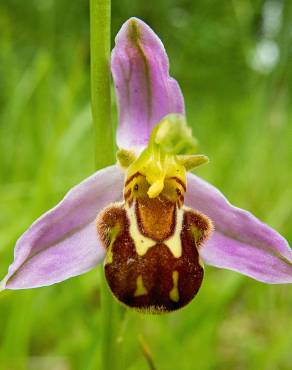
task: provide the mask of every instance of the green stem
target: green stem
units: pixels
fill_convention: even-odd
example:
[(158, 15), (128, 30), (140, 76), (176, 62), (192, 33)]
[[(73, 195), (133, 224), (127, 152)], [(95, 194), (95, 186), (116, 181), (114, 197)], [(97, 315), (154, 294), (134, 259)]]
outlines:
[(118, 353), (118, 339), (119, 317), (119, 308), (112, 295), (109, 291), (105, 277), (103, 271), (101, 271), (101, 323), (100, 327), (101, 331), (101, 370), (114, 370), (119, 368), (117, 363)]
[[(110, 49), (110, 20), (111, 4), (110, 0), (90, 0), (90, 35), (91, 63), (91, 101), (93, 121), (95, 133), (95, 153), (96, 169), (102, 168), (114, 162), (114, 149), (111, 120), (110, 71), (109, 67)], [(115, 364), (117, 340), (118, 318), (118, 306), (108, 289), (102, 270), (101, 287), (101, 332), (95, 334), (100, 336), (101, 340), (101, 364), (100, 369), (105, 370), (115, 370)]]
[(111, 121), (111, 106), (110, 75), (109, 63), (110, 55), (110, 42), (111, 0), (90, 0), (90, 38), (91, 60), (91, 101), (93, 121), (95, 133), (95, 152), (96, 170), (114, 163), (114, 154), (113, 135)]

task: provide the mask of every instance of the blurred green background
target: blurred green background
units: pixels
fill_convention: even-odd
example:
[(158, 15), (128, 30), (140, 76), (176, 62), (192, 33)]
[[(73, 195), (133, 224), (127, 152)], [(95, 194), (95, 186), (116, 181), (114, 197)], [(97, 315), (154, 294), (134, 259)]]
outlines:
[[(188, 120), (201, 144), (201, 151), (210, 157), (212, 163), (196, 172), (220, 188), (234, 204), (247, 209), (278, 230), (291, 242), (292, 156), (292, 71), (291, 67), (292, 45), (292, 1), (270, 0), (169, 0), (149, 1), (114, 0), (112, 6), (112, 31), (114, 36), (125, 19), (134, 15), (144, 19), (161, 37), (169, 54), (172, 75), (179, 81), (185, 96)], [(59, 201), (68, 189), (95, 170), (90, 107), (89, 56), (89, 28), (88, 5), (87, 0), (33, 0), (26, 2), (19, 0), (1, 0), (0, 7), (0, 275), (5, 274), (12, 257), (15, 241), (36, 217)], [(292, 369), (292, 299), (290, 286), (268, 286), (232, 272), (207, 267), (205, 281), (197, 298), (186, 308), (176, 313), (163, 316), (144, 316), (127, 311), (123, 319), (119, 341), (123, 354), (119, 359), (121, 369), (139, 370), (148, 369), (138, 339), (140, 335), (150, 348), (157, 369), (208, 370), (215, 369), (288, 370)], [(0, 296), (0, 370), (91, 370), (99, 369), (100, 327), (100, 305), (99, 274), (97, 268), (90, 273), (51, 287), (29, 291), (3, 292)]]

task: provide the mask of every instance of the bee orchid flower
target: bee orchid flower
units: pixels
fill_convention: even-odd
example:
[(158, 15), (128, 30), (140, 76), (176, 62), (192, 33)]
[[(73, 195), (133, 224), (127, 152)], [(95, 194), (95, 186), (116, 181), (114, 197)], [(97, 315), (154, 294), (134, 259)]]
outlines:
[(117, 36), (111, 59), (111, 67), (119, 108), (119, 123), (117, 131), (117, 164), (98, 171), (70, 190), (61, 202), (38, 219), (31, 226), (18, 240), (15, 247), (14, 260), (1, 284), (1, 289), (25, 289), (51, 285), (88, 271), (103, 262), (107, 282), (114, 296), (121, 302), (140, 311), (161, 312), (173, 311), (186, 305), (195, 296), (201, 285), (204, 273), (203, 264), (233, 270), (265, 283), (292, 283), (292, 252), (286, 240), (275, 231), (248, 212), (231, 205), (221, 192), (215, 187), (188, 171), (207, 161), (207, 157), (196, 153), (196, 141), (186, 125), (183, 96), (176, 80), (170, 77), (168, 60), (163, 44), (154, 32), (141, 20), (132, 17), (122, 27)]

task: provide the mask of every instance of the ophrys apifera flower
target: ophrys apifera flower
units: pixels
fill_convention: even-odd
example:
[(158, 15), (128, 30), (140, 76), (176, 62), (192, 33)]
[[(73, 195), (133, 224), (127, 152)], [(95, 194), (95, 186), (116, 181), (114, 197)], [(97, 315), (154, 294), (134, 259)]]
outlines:
[(103, 262), (110, 289), (120, 302), (140, 310), (156, 312), (171, 311), (186, 305), (196, 294), (202, 282), (204, 272), (203, 263), (233, 270), (267, 283), (292, 283), (292, 254), (288, 243), (276, 232), (249, 213), (231, 205), (217, 189), (188, 171), (205, 162), (206, 156), (194, 154), (196, 143), (185, 123), (184, 101), (178, 83), (169, 76), (167, 55), (160, 40), (146, 24), (137, 19), (130, 19), (125, 23), (117, 36), (111, 64), (119, 106), (119, 124), (117, 132), (118, 164), (99, 171), (72, 189), (58, 205), (38, 219), (18, 240), (15, 249), (15, 257), (2, 284), (3, 289), (25, 289), (53, 284), (83, 273)]

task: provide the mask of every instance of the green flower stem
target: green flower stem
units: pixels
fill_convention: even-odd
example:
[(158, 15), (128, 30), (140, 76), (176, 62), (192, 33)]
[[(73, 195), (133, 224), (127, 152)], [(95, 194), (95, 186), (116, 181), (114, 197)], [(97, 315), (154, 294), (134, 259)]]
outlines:
[(101, 322), (100, 327), (101, 331), (100, 336), (101, 334), (101, 370), (111, 370), (120, 369), (117, 362), (121, 361), (119, 353), (120, 352), (118, 344), (118, 333), (120, 325), (119, 324), (119, 307), (109, 290), (104, 274), (103, 269), (101, 271), (101, 318), (100, 316)]
[[(93, 121), (95, 133), (95, 156), (96, 170), (114, 163), (114, 146), (111, 119), (110, 71), (109, 67), (110, 47), (110, 20), (111, 4), (110, 0), (90, 0), (90, 35), (91, 63), (91, 100)], [(114, 370), (116, 367), (115, 360), (117, 356), (118, 308), (117, 304), (114, 300), (107, 286), (104, 276), (103, 271), (101, 271), (101, 324), (100, 326), (101, 332), (95, 334), (101, 338), (101, 364), (100, 369), (105, 370)]]
[(115, 159), (114, 156), (114, 144), (111, 120), (111, 103), (110, 80), (110, 70), (109, 66), (110, 52), (110, 42), (111, 0), (90, 0), (90, 38), (91, 60), (91, 101), (93, 121), (95, 133), (95, 153), (96, 169), (102, 168), (113, 163)]

